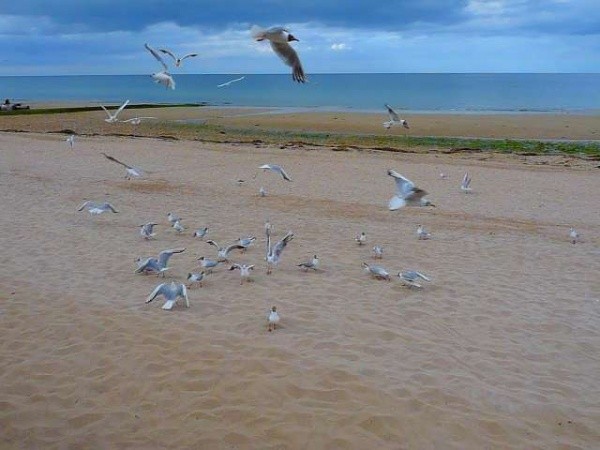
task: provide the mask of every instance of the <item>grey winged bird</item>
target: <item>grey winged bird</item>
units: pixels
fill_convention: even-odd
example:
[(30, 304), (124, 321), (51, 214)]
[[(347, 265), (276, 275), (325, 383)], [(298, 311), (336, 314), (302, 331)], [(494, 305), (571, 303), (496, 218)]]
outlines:
[(105, 120), (105, 122), (110, 123), (115, 123), (119, 121), (118, 116), (128, 104), (130, 100), (126, 100), (117, 110), (114, 114), (111, 114), (104, 106), (100, 105), (103, 110), (105, 111), (108, 116)]
[(162, 308), (164, 310), (171, 310), (176, 303), (178, 298), (180, 297), (184, 299), (187, 307), (189, 308), (189, 301), (185, 284), (172, 282), (170, 283), (163, 283), (157, 286), (147, 298), (145, 303), (151, 303), (157, 296), (162, 295), (166, 300)]
[(407, 205), (420, 206), (422, 205), (421, 199), (428, 194), (427, 192), (415, 186), (415, 184), (394, 170), (388, 170), (388, 175), (394, 178), (396, 183), (396, 193), (389, 202), (389, 210), (396, 210)]
[(169, 269), (167, 266), (170, 258), (175, 254), (184, 252), (186, 248), (181, 248), (179, 249), (172, 249), (164, 250), (159, 253), (158, 258), (153, 257), (145, 258), (138, 257), (136, 260), (138, 267), (135, 271), (135, 273), (155, 273), (158, 275), (162, 274), (164, 278), (165, 271)]
[(387, 104), (385, 104), (385, 108), (386, 107), (388, 112), (389, 120), (383, 123), (384, 127), (387, 129), (391, 128), (394, 125), (402, 125), (405, 129), (409, 129), (409, 127), (408, 123), (405, 119), (401, 119), (395, 111)]
[(196, 53), (190, 53), (180, 58), (176, 57), (170, 50), (166, 49), (159, 49), (159, 51), (170, 56), (174, 60), (175, 64), (176, 67), (180, 67), (181, 64), (185, 59), (198, 56), (198, 54)]
[(260, 166), (259, 165), (259, 169), (268, 170), (278, 174), (285, 180), (291, 182), (292, 180), (282, 167), (280, 165), (270, 164), (265, 164)]
[(380, 279), (384, 279), (388, 281), (392, 280), (391, 279), (389, 273), (383, 267), (376, 265), (369, 265), (368, 263), (364, 262), (363, 261), (362, 265), (365, 270), (366, 271), (370, 273), (374, 278)]
[(419, 272), (411, 270), (405, 270), (405, 271), (398, 273), (398, 277), (399, 277), (405, 286), (412, 287), (421, 288), (422, 286), (416, 282), (420, 279), (426, 281), (431, 281), (431, 279), (425, 275)]
[(147, 240), (148, 240), (155, 236), (156, 233), (153, 230), (154, 226), (158, 224), (153, 222), (149, 222), (140, 226), (140, 235), (143, 237)]
[(223, 261), (227, 261), (230, 252), (236, 249), (245, 250), (246, 247), (237, 242), (228, 246), (221, 247), (216, 241), (212, 240), (207, 240), (206, 243), (215, 246), (217, 249), (217, 253), (219, 260)]
[(299, 41), (283, 27), (274, 27), (266, 29), (254, 25), (251, 29), (251, 36), (257, 41), (268, 40), (273, 50), (281, 59), (284, 63), (292, 68), (292, 77), (294, 81), (301, 83), (306, 82), (306, 77), (297, 53), (288, 42)]
[(292, 232), (288, 232), (285, 236), (272, 247), (271, 246), (271, 231), (268, 227), (266, 230), (267, 243), (266, 248), (266, 256), (265, 258), (267, 262), (267, 274), (271, 274), (273, 266), (278, 264), (282, 253), (286, 246), (288, 242), (292, 240), (294, 236)]
[(115, 158), (102, 152), (102, 155), (109, 160), (118, 164), (126, 168), (126, 173), (125, 177), (126, 179), (137, 178), (141, 177), (143, 175), (143, 171), (141, 169), (130, 166)]
[(462, 180), (461, 185), (461, 190), (466, 193), (467, 193), (471, 192), (471, 188), (470, 186), (471, 182), (471, 178), (468, 173), (469, 172), (466, 172)]
[(110, 203), (106, 202), (100, 203), (101, 202), (85, 201), (78, 209), (79, 212), (86, 208), (91, 215), (98, 215), (108, 211), (115, 213), (119, 213)]
[(168, 71), (168, 67), (158, 52), (152, 48), (146, 43), (144, 45), (145, 47), (163, 67), (163, 71), (152, 73), (151, 76), (156, 83), (164, 85), (168, 89), (175, 89), (175, 82), (172, 76)]

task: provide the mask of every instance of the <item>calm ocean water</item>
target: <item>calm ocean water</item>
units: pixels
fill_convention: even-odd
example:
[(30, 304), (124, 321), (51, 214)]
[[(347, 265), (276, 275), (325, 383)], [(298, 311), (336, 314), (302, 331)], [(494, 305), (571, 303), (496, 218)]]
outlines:
[(0, 97), (22, 102), (56, 101), (61, 102), (94, 102), (119, 103), (128, 98), (135, 103), (142, 102), (177, 103), (181, 102), (206, 103), (217, 106), (227, 105), (265, 107), (325, 108), (339, 110), (380, 111), (384, 102), (388, 103), (400, 110), (434, 112), (563, 112), (598, 113), (600, 109), (600, 74), (313, 74), (306, 85), (295, 85), (288, 74), (266, 75), (246, 75), (244, 80), (223, 88), (216, 86), (241, 75), (175, 75), (177, 86), (176, 91), (168, 91), (156, 84), (146, 75), (21, 77), (0, 77)]

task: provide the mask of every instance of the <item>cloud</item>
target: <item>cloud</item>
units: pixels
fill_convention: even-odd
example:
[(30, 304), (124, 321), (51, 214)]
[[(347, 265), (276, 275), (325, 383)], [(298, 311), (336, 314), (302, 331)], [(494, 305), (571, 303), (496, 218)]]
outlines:
[(330, 48), (335, 51), (340, 51), (349, 50), (350, 48), (347, 44), (343, 43), (333, 43)]

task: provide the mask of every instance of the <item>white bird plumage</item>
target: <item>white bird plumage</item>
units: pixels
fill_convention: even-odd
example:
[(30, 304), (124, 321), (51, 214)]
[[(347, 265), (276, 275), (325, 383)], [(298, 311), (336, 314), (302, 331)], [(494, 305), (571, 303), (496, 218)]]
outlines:
[(301, 83), (306, 82), (307, 78), (305, 74), (301, 63), (297, 53), (289, 43), (293, 41), (299, 41), (283, 27), (273, 27), (268, 29), (264, 29), (254, 24), (251, 28), (251, 36), (257, 41), (268, 40), (273, 50), (281, 59), (284, 63), (292, 68), (292, 77), (294, 81)]
[(468, 173), (469, 172), (466, 172), (463, 177), (462, 181), (461, 182), (461, 190), (466, 193), (467, 193), (471, 192), (471, 188), (470, 186), (471, 182), (471, 178)]
[(576, 244), (580, 239), (580, 234), (572, 227), (570, 227), (569, 235), (572, 244)]
[(383, 257), (383, 248), (379, 245), (375, 245), (372, 250), (373, 250), (373, 258), (376, 259), (382, 259)]
[(149, 222), (140, 226), (140, 235), (145, 238), (144, 239), (148, 240), (155, 236), (156, 233), (153, 230), (154, 226), (158, 224), (153, 222)]
[(359, 244), (357, 245), (363, 245), (366, 241), (367, 239), (366, 234), (364, 231), (359, 234), (359, 235), (355, 237), (355, 241)]
[(316, 272), (319, 268), (320, 264), (319, 258), (315, 254), (312, 259), (308, 261), (298, 264), (298, 267), (302, 268), (304, 271), (308, 271), (308, 269), (312, 269)]
[(432, 280), (425, 275), (419, 272), (412, 270), (404, 270), (406, 271), (398, 272), (398, 276), (402, 282), (405, 286), (410, 287), (420, 288), (423, 286), (416, 282), (420, 279), (429, 282)]
[(242, 285), (245, 281), (249, 279), (250, 275), (250, 271), (254, 269), (254, 265), (249, 265), (236, 263), (231, 266), (229, 270), (232, 271), (237, 269), (240, 270), (240, 277), (241, 275), (240, 285)]
[(212, 240), (207, 240), (206, 243), (213, 246), (217, 248), (217, 255), (220, 261), (227, 261), (229, 256), (230, 252), (236, 249), (245, 250), (246, 248), (238, 242), (227, 246), (223, 246), (219, 245), (216, 241)]
[(190, 53), (180, 58), (175, 56), (170, 50), (166, 49), (159, 49), (159, 51), (170, 56), (174, 61), (176, 67), (180, 67), (184, 59), (195, 57), (199, 55), (196, 53)]
[(102, 152), (102, 155), (109, 160), (118, 164), (125, 167), (126, 172), (125, 179), (139, 178), (143, 175), (143, 171), (139, 168), (133, 167), (107, 154)]
[(102, 109), (106, 112), (107, 116), (108, 116), (104, 121), (108, 123), (115, 123), (119, 121), (118, 116), (129, 103), (130, 100), (126, 100), (116, 111), (113, 115), (102, 105), (100, 105)]
[(383, 279), (389, 281), (391, 280), (389, 272), (382, 267), (377, 265), (369, 265), (368, 263), (364, 262), (362, 264), (365, 271), (366, 271), (371, 274), (374, 278), (379, 279)]
[(278, 265), (282, 253), (286, 246), (287, 246), (288, 242), (292, 240), (294, 236), (292, 232), (288, 232), (285, 236), (272, 247), (271, 244), (271, 228), (266, 228), (266, 254), (265, 258), (267, 262), (267, 274), (271, 274), (273, 266)]
[(178, 298), (184, 298), (186, 307), (190, 306), (185, 284), (172, 282), (170, 283), (165, 283), (159, 284), (147, 298), (145, 303), (151, 303), (157, 296), (162, 295), (166, 300), (162, 308), (164, 310), (171, 310), (176, 303)]
[(107, 202), (102, 202), (86, 201), (78, 207), (78, 211), (81, 211), (86, 208), (91, 215), (98, 215), (108, 211), (115, 213), (120, 212), (116, 210), (113, 205)]
[(173, 254), (185, 252), (185, 248), (181, 248), (177, 249), (168, 249), (160, 252), (157, 258), (153, 257), (143, 258), (139, 257), (135, 260), (138, 266), (134, 273), (155, 273), (158, 275), (162, 274), (164, 278), (165, 273), (168, 269), (168, 263)]
[(430, 239), (431, 235), (430, 233), (426, 231), (424, 227), (420, 224), (419, 224), (416, 232), (419, 240), (426, 240)]
[(265, 164), (260, 166), (259, 165), (259, 169), (268, 170), (278, 174), (285, 180), (291, 182), (292, 180), (282, 167), (280, 165), (270, 164)]
[(217, 85), (219, 88), (228, 86), (232, 84), (240, 81), (244, 79), (246, 77), (244, 76), (237, 78), (221, 84)]
[(389, 210), (396, 210), (408, 205), (422, 206), (422, 198), (427, 195), (427, 192), (415, 186), (414, 183), (397, 172), (390, 169), (387, 174), (395, 179), (396, 187), (396, 193), (389, 202), (388, 206)]
[(152, 48), (146, 43), (144, 45), (145, 47), (163, 67), (163, 71), (152, 73), (151, 76), (156, 83), (164, 85), (166, 89), (170, 89), (174, 90), (176, 86), (173, 78), (168, 71), (168, 67), (158, 52)]
[(72, 150), (74, 147), (75, 136), (73, 133), (66, 138), (66, 141)]
[(401, 119), (395, 111), (387, 104), (385, 104), (388, 114), (389, 120), (383, 123), (383, 125), (386, 129), (390, 129), (393, 125), (402, 125), (405, 129), (409, 129), (409, 126), (407, 120)]
[(267, 319), (268, 321), (268, 331), (270, 332), (274, 330), (275, 330), (280, 321), (280, 317), (275, 306), (273, 306), (269, 312)]

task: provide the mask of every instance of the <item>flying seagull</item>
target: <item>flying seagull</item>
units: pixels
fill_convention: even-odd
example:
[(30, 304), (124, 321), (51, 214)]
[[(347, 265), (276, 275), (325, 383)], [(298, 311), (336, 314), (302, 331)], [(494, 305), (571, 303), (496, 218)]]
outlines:
[(302, 83), (306, 82), (306, 76), (304, 72), (299, 58), (295, 50), (290, 46), (289, 42), (299, 41), (283, 27), (273, 27), (268, 29), (264, 29), (254, 24), (251, 29), (251, 36), (257, 41), (268, 40), (274, 52), (281, 58), (284, 63), (292, 68), (292, 77), (294, 81)]
[(279, 174), (284, 180), (288, 181), (292, 181), (288, 174), (285, 171), (281, 166), (273, 164), (265, 164), (259, 167), (259, 169), (274, 171), (272, 172)]
[(180, 58), (176, 57), (170, 50), (166, 49), (159, 49), (159, 51), (163, 53), (168, 55), (173, 58), (176, 67), (180, 67), (181, 63), (187, 58), (195, 57), (199, 55), (196, 53), (190, 53)]
[(466, 172), (462, 180), (461, 185), (461, 190), (466, 193), (467, 193), (471, 192), (471, 188), (470, 186), (471, 182), (471, 178), (468, 173), (469, 172)]
[(136, 117), (125, 120), (119, 121), (125, 123), (129, 123), (136, 126), (140, 124), (143, 120), (150, 119), (157, 119), (157, 117), (148, 117), (145, 116), (141, 117)]
[(220, 246), (216, 241), (212, 240), (207, 240), (206, 243), (215, 246), (217, 250), (218, 257), (220, 261), (227, 261), (229, 254), (232, 250), (237, 249), (245, 250), (247, 247), (242, 245), (238, 242), (225, 247)]
[(282, 253), (288, 242), (292, 240), (294, 236), (292, 232), (288, 232), (283, 238), (272, 247), (271, 246), (271, 232), (269, 228), (266, 231), (267, 242), (266, 249), (267, 274), (271, 274), (273, 266), (278, 264)]
[(170, 283), (163, 283), (157, 286), (147, 298), (145, 303), (151, 303), (157, 296), (162, 295), (166, 300), (162, 308), (164, 310), (171, 310), (176, 303), (178, 298), (180, 297), (185, 299), (186, 307), (190, 307), (185, 284), (172, 282)]
[(254, 269), (254, 265), (238, 264), (236, 263), (231, 266), (229, 270), (231, 271), (234, 270), (239, 269), (240, 271), (241, 279), (240, 284), (241, 286), (244, 282), (244, 281), (249, 279), (250, 275), (250, 271)]
[(246, 77), (244, 76), (237, 78), (221, 84), (217, 85), (219, 88), (228, 86), (236, 82), (238, 82), (244, 79)]
[(111, 204), (106, 202), (102, 203), (90, 201), (85, 201), (78, 209), (79, 212), (86, 208), (91, 215), (98, 215), (108, 211), (115, 213), (119, 213)]
[(156, 83), (164, 85), (168, 89), (175, 90), (175, 82), (173, 78), (168, 71), (168, 67), (158, 52), (152, 48), (146, 43), (144, 45), (147, 50), (152, 54), (163, 67), (163, 71), (157, 72), (150, 75)]
[(143, 173), (140, 168), (135, 168), (126, 164), (111, 156), (106, 154), (107, 153), (103, 153), (101, 154), (107, 158), (107, 159), (125, 167), (126, 171), (125, 179), (137, 178), (142, 177)]
[(180, 248), (178, 249), (172, 249), (164, 250), (159, 253), (158, 258), (151, 257), (144, 259), (140, 257), (136, 258), (136, 262), (138, 266), (134, 273), (157, 273), (157, 275), (162, 274), (164, 278), (165, 273), (169, 268), (167, 267), (169, 259), (175, 254), (184, 252), (186, 248)]
[(155, 236), (156, 233), (154, 233), (153, 228), (158, 224), (153, 222), (149, 222), (140, 226), (140, 234), (144, 239), (148, 240)]
[(388, 175), (394, 178), (396, 183), (396, 193), (389, 202), (388, 206), (389, 210), (397, 210), (407, 205), (422, 206), (421, 199), (428, 194), (427, 192), (415, 186), (415, 184), (394, 170), (388, 170)]
[(405, 119), (401, 119), (395, 111), (387, 104), (384, 105), (387, 109), (389, 120), (383, 123), (383, 126), (387, 129), (391, 128), (394, 125), (402, 125), (405, 129), (409, 129), (409, 127), (408, 123)]
[(114, 114), (112, 114), (102, 105), (100, 105), (103, 110), (105, 111), (108, 116), (104, 121), (108, 123), (115, 123), (119, 121), (118, 116), (129, 103), (129, 100), (126, 100), (117, 110)]

